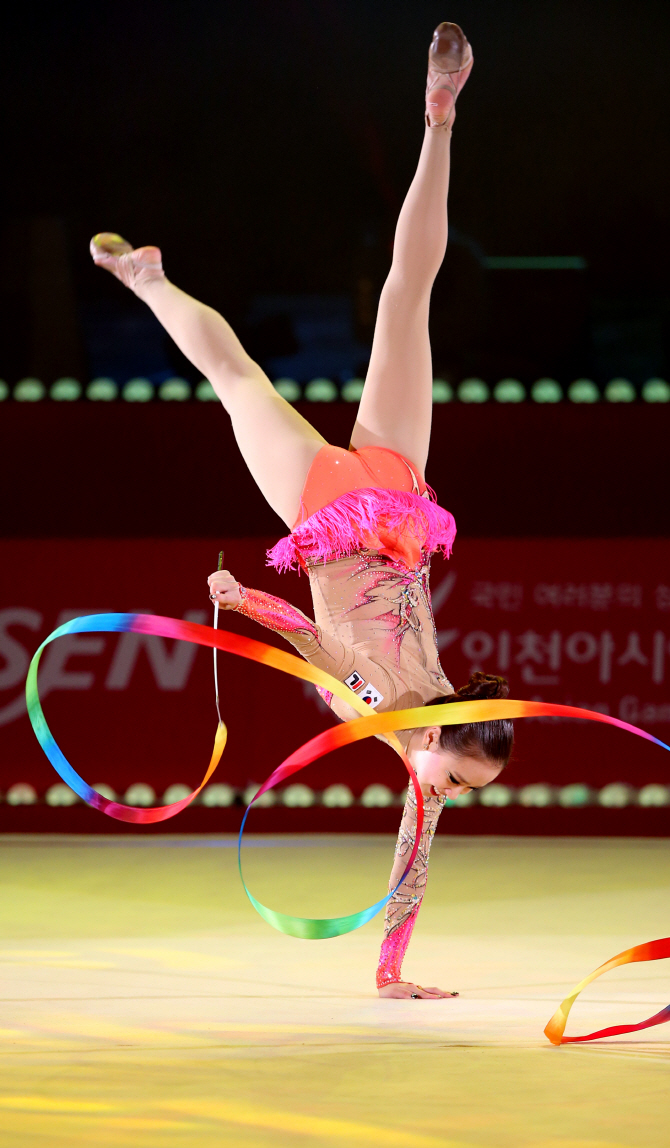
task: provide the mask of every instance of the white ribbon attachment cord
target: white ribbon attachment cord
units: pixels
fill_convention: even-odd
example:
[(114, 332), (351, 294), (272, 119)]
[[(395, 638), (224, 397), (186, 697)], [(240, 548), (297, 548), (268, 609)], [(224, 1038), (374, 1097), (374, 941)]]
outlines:
[[(213, 647), (213, 654), (214, 683), (215, 689), (215, 701), (218, 718), (219, 726), (223, 725), (220, 710), (219, 698), (217, 648)], [(218, 626), (219, 604), (218, 599), (214, 604), (214, 613), (213, 628), (216, 630)], [(221, 549), (218, 558), (217, 571), (221, 570), (223, 565), (224, 553)]]

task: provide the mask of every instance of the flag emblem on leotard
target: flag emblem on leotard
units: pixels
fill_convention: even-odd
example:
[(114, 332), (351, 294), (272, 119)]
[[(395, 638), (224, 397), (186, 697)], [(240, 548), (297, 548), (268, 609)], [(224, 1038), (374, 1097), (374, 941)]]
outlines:
[(373, 687), (371, 683), (367, 683), (363, 692), (359, 694), (362, 700), (372, 708), (376, 708), (383, 700), (383, 696)]
[(374, 687), (371, 682), (366, 683), (360, 674), (356, 670), (345, 680), (345, 684), (372, 708), (376, 708), (383, 700), (383, 696)]

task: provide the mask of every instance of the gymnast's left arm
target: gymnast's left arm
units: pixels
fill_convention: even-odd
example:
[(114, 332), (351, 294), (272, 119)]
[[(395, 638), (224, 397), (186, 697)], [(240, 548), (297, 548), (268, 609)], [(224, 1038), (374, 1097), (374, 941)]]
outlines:
[(385, 997), (435, 999), (459, 995), (433, 986), (425, 987), (402, 979), (402, 964), (425, 892), (430, 848), (444, 803), (443, 799), (427, 796), (423, 800), (423, 829), (416, 857), (403, 883), (396, 889), (411, 853), (417, 826), (417, 807), (414, 789), (410, 784), (401, 823), (389, 885), (390, 890), (395, 890), (386, 908), (384, 933), (376, 979), (379, 995)]

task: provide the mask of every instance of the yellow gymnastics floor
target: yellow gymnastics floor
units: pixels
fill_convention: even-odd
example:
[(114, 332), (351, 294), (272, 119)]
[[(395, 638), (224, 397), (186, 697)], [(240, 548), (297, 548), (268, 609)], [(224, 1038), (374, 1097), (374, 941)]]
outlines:
[[(382, 923), (378, 919), (347, 937), (321, 942), (298, 941), (273, 932), (253, 911), (239, 885), (232, 839), (149, 837), (30, 838), (2, 838), (1, 958), (3, 963), (0, 1068), (0, 1142), (2, 1148), (83, 1145), (134, 1148), (331, 1146), (429, 1148), (666, 1148), (670, 1140), (669, 1093), (670, 1025), (596, 1044), (554, 1049), (541, 1031), (567, 990), (602, 961), (632, 944), (670, 934), (670, 845), (664, 840), (436, 839), (427, 895), (404, 971), (422, 982), (461, 989), (461, 998), (437, 1002), (379, 1001), (372, 986)], [(249, 886), (266, 905), (304, 915), (330, 915), (361, 908), (379, 897), (387, 879), (393, 844), (390, 838), (251, 838), (245, 861)], [(569, 1032), (643, 1019), (670, 1001), (670, 968), (666, 961), (619, 969), (589, 988), (573, 1009)]]

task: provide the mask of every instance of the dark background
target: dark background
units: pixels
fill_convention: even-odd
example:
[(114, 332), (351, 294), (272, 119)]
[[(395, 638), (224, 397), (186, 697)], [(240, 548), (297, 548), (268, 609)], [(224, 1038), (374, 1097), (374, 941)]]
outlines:
[[(0, 488), (8, 493), (0, 508), (4, 535), (16, 538), (179, 538), (284, 536), (287, 531), (252, 481), (236, 445), (228, 417), (218, 404), (14, 403), (0, 407)], [(668, 498), (668, 442), (670, 438), (670, 408), (642, 404), (544, 407), (529, 403), (514, 406), (452, 404), (434, 407), (431, 451), (426, 474), (440, 501), (456, 517), (459, 538), (551, 537), (612, 538), (663, 537), (670, 533)], [(304, 404), (299, 409), (331, 443), (347, 447), (356, 408), (350, 404)], [(668, 582), (670, 571), (658, 571)]]
[[(416, 163), (421, 140), (426, 49), (434, 26), (445, 16), (462, 24), (474, 47), (475, 70), (458, 104), (450, 207), (452, 243), (434, 294), (432, 329), (436, 374), (456, 381), (473, 373), (492, 381), (510, 374), (527, 382), (547, 373), (565, 383), (583, 374), (601, 384), (617, 374), (639, 383), (668, 373), (668, 58), (670, 10), (665, 2), (490, 0), (443, 5), (427, 0), (299, 0), (230, 2), (149, 0), (134, 4), (104, 2), (14, 5), (6, 21), (0, 82), (9, 120), (3, 144), (2, 373), (10, 383), (26, 374), (45, 379), (101, 373), (109, 343), (122, 342), (129, 354), (116, 373), (152, 375), (151, 326), (141, 305), (90, 264), (87, 241), (98, 230), (118, 230), (136, 244), (159, 243), (170, 278), (227, 313), (261, 361), (289, 352), (296, 341), (290, 317), (280, 306), (257, 321), (259, 295), (347, 295), (354, 304), (355, 334), (363, 346), (370, 340), (377, 293), (387, 268), (395, 219)], [(582, 256), (586, 271), (490, 271), (484, 258), (497, 255)], [(163, 366), (190, 376), (174, 347)]]
[[(350, 373), (364, 375), (378, 296), (389, 262), (395, 221), (420, 149), (426, 51), (434, 25), (445, 16), (460, 22), (474, 45), (475, 70), (458, 103), (450, 207), (450, 246), (433, 294), (431, 328), (435, 374), (456, 384), (464, 377), (560, 380), (629, 378), (638, 389), (649, 377), (668, 377), (669, 320), (668, 4), (645, 0), (633, 8), (617, 0), (456, 3), (449, 9), (426, 0), (235, 2), (143, 2), (14, 6), (6, 22), (0, 84), (6, 112), (0, 255), (0, 377), (75, 378), (199, 378), (140, 301), (91, 264), (87, 242), (100, 229), (118, 230), (136, 244), (159, 243), (172, 280), (223, 311), (271, 375), (300, 347), (300, 326), (324, 327), (325, 335), (292, 374), (303, 382), (316, 375), (336, 376), (327, 352), (330, 324), (343, 326)], [(249, 484), (223, 413), (213, 404), (90, 404), (4, 403), (0, 407), (0, 471), (3, 532), (10, 536), (181, 536), (273, 534), (282, 527)], [(667, 535), (667, 452), (670, 406), (629, 405), (438, 406), (428, 478), (457, 517), (461, 535)], [(580, 256), (584, 270), (494, 270), (486, 258), (501, 256)], [(338, 404), (305, 408), (325, 436), (345, 446), (356, 407)]]

